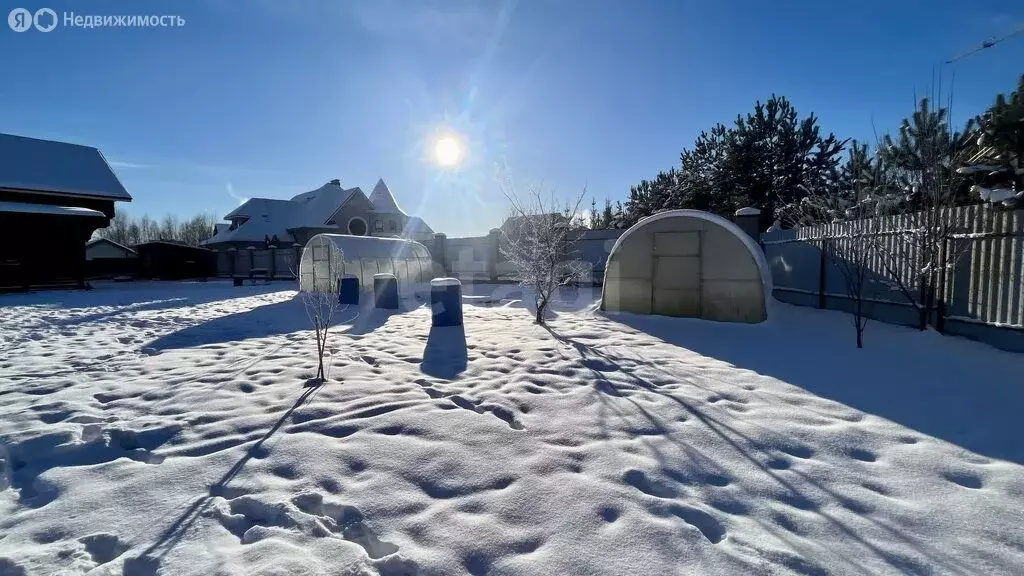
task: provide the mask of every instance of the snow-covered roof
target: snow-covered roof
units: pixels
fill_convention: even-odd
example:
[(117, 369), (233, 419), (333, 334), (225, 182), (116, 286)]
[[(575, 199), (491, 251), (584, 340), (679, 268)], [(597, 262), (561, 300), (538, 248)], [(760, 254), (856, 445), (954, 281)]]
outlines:
[[(693, 218), (721, 226), (739, 238), (750, 253), (761, 272), (761, 276), (766, 298), (766, 302), (770, 300), (772, 293), (772, 280), (771, 271), (763, 251), (754, 239), (733, 222), (715, 214), (698, 210), (686, 209), (664, 211), (644, 218), (625, 231), (617, 240), (609, 253), (608, 262), (612, 259), (620, 246), (629, 236), (646, 225), (659, 220), (669, 218)], [(606, 275), (609, 268), (606, 264)]]
[(327, 239), (342, 252), (344, 260), (349, 261), (371, 258), (393, 258), (400, 259), (413, 258), (430, 259), (430, 254), (426, 247), (419, 243), (411, 240), (395, 238), (345, 235), (341, 234), (318, 234), (309, 240), (307, 247), (311, 246), (320, 239)]
[[(252, 198), (226, 215), (225, 220), (247, 218), (232, 231), (218, 224), (215, 235), (202, 244), (211, 244), (226, 242), (257, 242), (276, 235), (280, 241), (295, 241), (289, 230), (303, 228), (326, 228), (335, 226), (327, 222), (356, 194), (365, 194), (359, 187), (344, 189), (336, 179), (314, 190), (299, 194), (288, 200), (261, 198)], [(433, 230), (419, 217), (409, 217), (399, 208), (386, 184), (380, 179), (369, 198), (376, 213), (399, 214), (407, 218), (403, 234), (408, 235), (433, 234)]]
[(1000, 203), (1007, 206), (1011, 206), (1018, 200), (1024, 199), (1024, 190), (1019, 192), (1009, 188), (997, 187), (990, 188), (978, 185), (971, 186), (971, 192), (977, 194), (982, 200), (993, 204)]
[(735, 216), (756, 216), (760, 215), (761, 211), (759, 209), (751, 207), (746, 207), (738, 209), (735, 213)]
[(100, 151), (96, 148), (80, 145), (0, 133), (0, 188), (126, 201), (131, 201), (131, 197), (120, 182)]
[(338, 184), (328, 183), (316, 189), (294, 196), (289, 200), (261, 198), (252, 198), (225, 216), (227, 220), (243, 217), (249, 218), (234, 230), (218, 228), (215, 236), (207, 240), (204, 244), (235, 241), (262, 241), (267, 237), (277, 236), (280, 241), (294, 241), (293, 236), (287, 231), (299, 228), (319, 228), (328, 226), (327, 221), (356, 193), (362, 193), (359, 188), (344, 189)]
[(379, 179), (369, 196), (369, 200), (374, 208), (374, 212), (379, 213), (407, 215), (398, 205), (393, 195), (383, 179)]
[(193, 246), (182, 241), (168, 240), (161, 240), (152, 240), (136, 245), (136, 249), (140, 247), (154, 245), (167, 245), (182, 248), (202, 251), (207, 252), (215, 252), (207, 248), (199, 246)]
[(297, 213), (301, 206), (287, 200), (259, 198), (252, 198), (227, 215), (227, 219), (238, 217), (245, 217), (249, 219), (233, 230), (221, 228), (217, 230), (217, 234), (206, 242), (251, 241), (262, 241), (267, 237), (277, 235), (279, 240), (294, 240), (287, 230), (299, 219)]
[(434, 234), (434, 231), (426, 223), (422, 218), (415, 216), (408, 216), (403, 232), (405, 235), (428, 234)]
[(12, 202), (0, 202), (0, 212), (13, 213), (19, 213), (42, 214), (68, 216), (74, 216), (97, 217), (106, 218), (106, 216), (102, 211), (87, 208), (75, 207), (55, 206), (39, 204)]
[(102, 238), (95, 238), (88, 241), (87, 240), (86, 247), (93, 246), (97, 244), (104, 243), (109, 244), (116, 247), (124, 250), (131, 253), (136, 253), (136, 251), (132, 248), (109, 239), (100, 237)]

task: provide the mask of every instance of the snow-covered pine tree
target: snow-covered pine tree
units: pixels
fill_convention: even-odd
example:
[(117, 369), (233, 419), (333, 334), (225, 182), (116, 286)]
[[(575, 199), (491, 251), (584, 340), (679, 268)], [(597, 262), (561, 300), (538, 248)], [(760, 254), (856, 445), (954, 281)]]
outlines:
[(884, 181), (876, 184), (866, 202), (876, 215), (895, 216), (884, 223), (885, 234), (879, 238), (876, 249), (889, 280), (919, 312), (921, 329), (926, 328), (929, 312), (936, 303), (936, 288), (941, 274), (957, 262), (966, 249), (965, 243), (949, 242), (955, 235), (964, 231), (966, 225), (963, 213), (953, 209), (969, 201), (967, 180), (955, 170), (966, 157), (969, 149), (971, 122), (963, 133), (951, 130), (948, 123), (948, 107), (932, 107), (930, 98), (922, 98), (912, 116), (902, 120), (897, 137), (885, 134), (879, 145), (878, 155)]
[(615, 215), (612, 204), (609, 198), (605, 199), (604, 207), (601, 213), (601, 229), (610, 229), (614, 228)]
[(1000, 93), (991, 107), (983, 114), (976, 118), (975, 140), (969, 156), (956, 172), (972, 179), (971, 192), (984, 201), (1004, 207), (1014, 207), (1024, 206), (1024, 75), (1022, 75), (1015, 90), (1007, 97)]

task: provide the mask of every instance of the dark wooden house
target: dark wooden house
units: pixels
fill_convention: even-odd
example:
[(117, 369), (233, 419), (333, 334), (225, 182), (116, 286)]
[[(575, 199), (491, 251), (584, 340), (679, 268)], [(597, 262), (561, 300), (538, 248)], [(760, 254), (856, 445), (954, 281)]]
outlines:
[(131, 201), (131, 197), (120, 182), (99, 150), (91, 147), (0, 133), (0, 289), (25, 289), (35, 286), (69, 285), (84, 286), (87, 272), (85, 246), (94, 230), (106, 227), (114, 214), (114, 204), (118, 201)]

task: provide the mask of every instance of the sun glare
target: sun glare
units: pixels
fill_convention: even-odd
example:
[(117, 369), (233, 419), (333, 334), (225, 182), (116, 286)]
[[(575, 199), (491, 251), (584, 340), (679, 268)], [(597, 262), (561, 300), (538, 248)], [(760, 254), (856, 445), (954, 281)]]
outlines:
[(436, 164), (442, 167), (450, 168), (460, 165), (465, 153), (464, 145), (459, 137), (448, 134), (437, 137), (433, 145), (433, 158)]

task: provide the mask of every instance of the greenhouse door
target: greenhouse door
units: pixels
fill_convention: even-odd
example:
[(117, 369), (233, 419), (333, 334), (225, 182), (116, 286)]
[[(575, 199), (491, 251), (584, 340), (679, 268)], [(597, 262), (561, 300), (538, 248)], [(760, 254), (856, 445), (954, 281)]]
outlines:
[(684, 232), (658, 232), (653, 234), (652, 306), (652, 314), (670, 316), (700, 317), (701, 312), (701, 235), (699, 231), (688, 231)]

